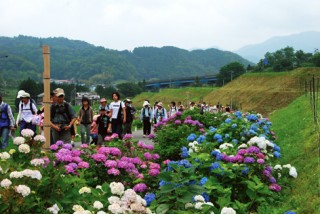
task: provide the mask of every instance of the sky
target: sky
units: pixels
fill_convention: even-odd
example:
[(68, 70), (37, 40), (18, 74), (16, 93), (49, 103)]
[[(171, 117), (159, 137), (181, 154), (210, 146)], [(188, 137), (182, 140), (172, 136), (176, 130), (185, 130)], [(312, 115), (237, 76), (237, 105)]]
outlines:
[(294, 34), (306, 31), (320, 31), (320, 0), (314, 0), (178, 0), (0, 0), (0, 36), (12, 37), (22, 35), (40, 37), (65, 37), (71, 39), (82, 40), (95, 45), (118, 50), (132, 50), (136, 47), (147, 46), (161, 47), (166, 46), (174, 46), (185, 49), (205, 49), (215, 47), (226, 50), (234, 51), (246, 45), (260, 43), (274, 36), (280, 36)]

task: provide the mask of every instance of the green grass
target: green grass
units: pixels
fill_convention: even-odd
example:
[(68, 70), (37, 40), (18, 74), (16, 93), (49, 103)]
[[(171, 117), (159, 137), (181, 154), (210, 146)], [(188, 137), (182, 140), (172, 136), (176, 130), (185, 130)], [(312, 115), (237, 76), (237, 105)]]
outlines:
[[(285, 191), (287, 196), (281, 206), (281, 210), (294, 210), (298, 213), (320, 213), (320, 199), (319, 195), (320, 191), (319, 186), (320, 173), (318, 144), (317, 133), (313, 125), (313, 119), (310, 107), (309, 97), (302, 96), (295, 100), (288, 106), (282, 109), (276, 111), (269, 117), (273, 124), (273, 129), (277, 136), (276, 142), (281, 148), (282, 157), (280, 160), (281, 164), (287, 164), (289, 163), (297, 168), (298, 177), (292, 181), (292, 189)], [(320, 113), (320, 108), (318, 110)]]

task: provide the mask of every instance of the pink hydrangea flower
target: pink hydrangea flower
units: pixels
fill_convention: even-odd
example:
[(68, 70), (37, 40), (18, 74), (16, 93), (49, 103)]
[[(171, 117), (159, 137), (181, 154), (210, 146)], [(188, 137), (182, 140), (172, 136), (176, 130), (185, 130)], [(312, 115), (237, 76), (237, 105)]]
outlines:
[(119, 170), (115, 168), (112, 168), (110, 169), (106, 172), (110, 175), (114, 175), (115, 176), (120, 175), (120, 171)]
[(150, 176), (156, 176), (161, 173), (160, 172), (158, 169), (150, 169), (148, 173)]
[(137, 192), (142, 192), (146, 191), (147, 187), (147, 185), (143, 183), (138, 183), (140, 184), (136, 184), (133, 188), (134, 191)]
[(144, 153), (144, 157), (148, 160), (152, 160), (152, 153), (151, 155), (148, 151), (147, 153)]
[(89, 163), (85, 162), (81, 162), (78, 164), (78, 168), (89, 168), (90, 164), (89, 166)]
[(113, 160), (108, 160), (105, 162), (105, 166), (109, 168), (113, 168), (117, 167), (117, 161)]

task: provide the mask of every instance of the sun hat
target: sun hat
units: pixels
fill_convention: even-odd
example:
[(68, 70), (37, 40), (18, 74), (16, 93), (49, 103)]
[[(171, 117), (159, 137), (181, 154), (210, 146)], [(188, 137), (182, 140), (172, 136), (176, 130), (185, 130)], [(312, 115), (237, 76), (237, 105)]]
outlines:
[(64, 90), (60, 88), (58, 88), (54, 90), (55, 95), (58, 97), (62, 95), (65, 96)]
[(148, 103), (150, 102), (145, 101), (144, 100), (143, 107), (151, 104)]
[(20, 98), (30, 98), (30, 94), (26, 92), (22, 93), (24, 94), (21, 94)]
[(125, 102), (129, 103), (133, 102), (128, 98), (124, 100)]
[(25, 91), (24, 90), (20, 90), (19, 92), (18, 90), (17, 98), (20, 98), (23, 93), (24, 95)]
[(161, 102), (160, 101), (157, 105), (161, 107), (163, 107), (163, 103)]
[(102, 102), (106, 102), (108, 101), (104, 98), (101, 98), (100, 100), (100, 104)]

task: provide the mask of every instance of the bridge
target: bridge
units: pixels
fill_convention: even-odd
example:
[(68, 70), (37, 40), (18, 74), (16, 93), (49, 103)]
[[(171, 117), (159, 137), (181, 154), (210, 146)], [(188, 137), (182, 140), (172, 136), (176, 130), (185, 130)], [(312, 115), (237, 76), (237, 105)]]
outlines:
[(209, 76), (193, 77), (188, 77), (176, 79), (170, 79), (160, 80), (148, 82), (146, 84), (146, 89), (151, 90), (160, 89), (160, 88), (179, 87), (184, 87), (192, 85), (197, 83), (204, 84), (209, 84), (207, 85), (215, 84), (217, 81), (217, 76), (215, 75), (207, 75)]

